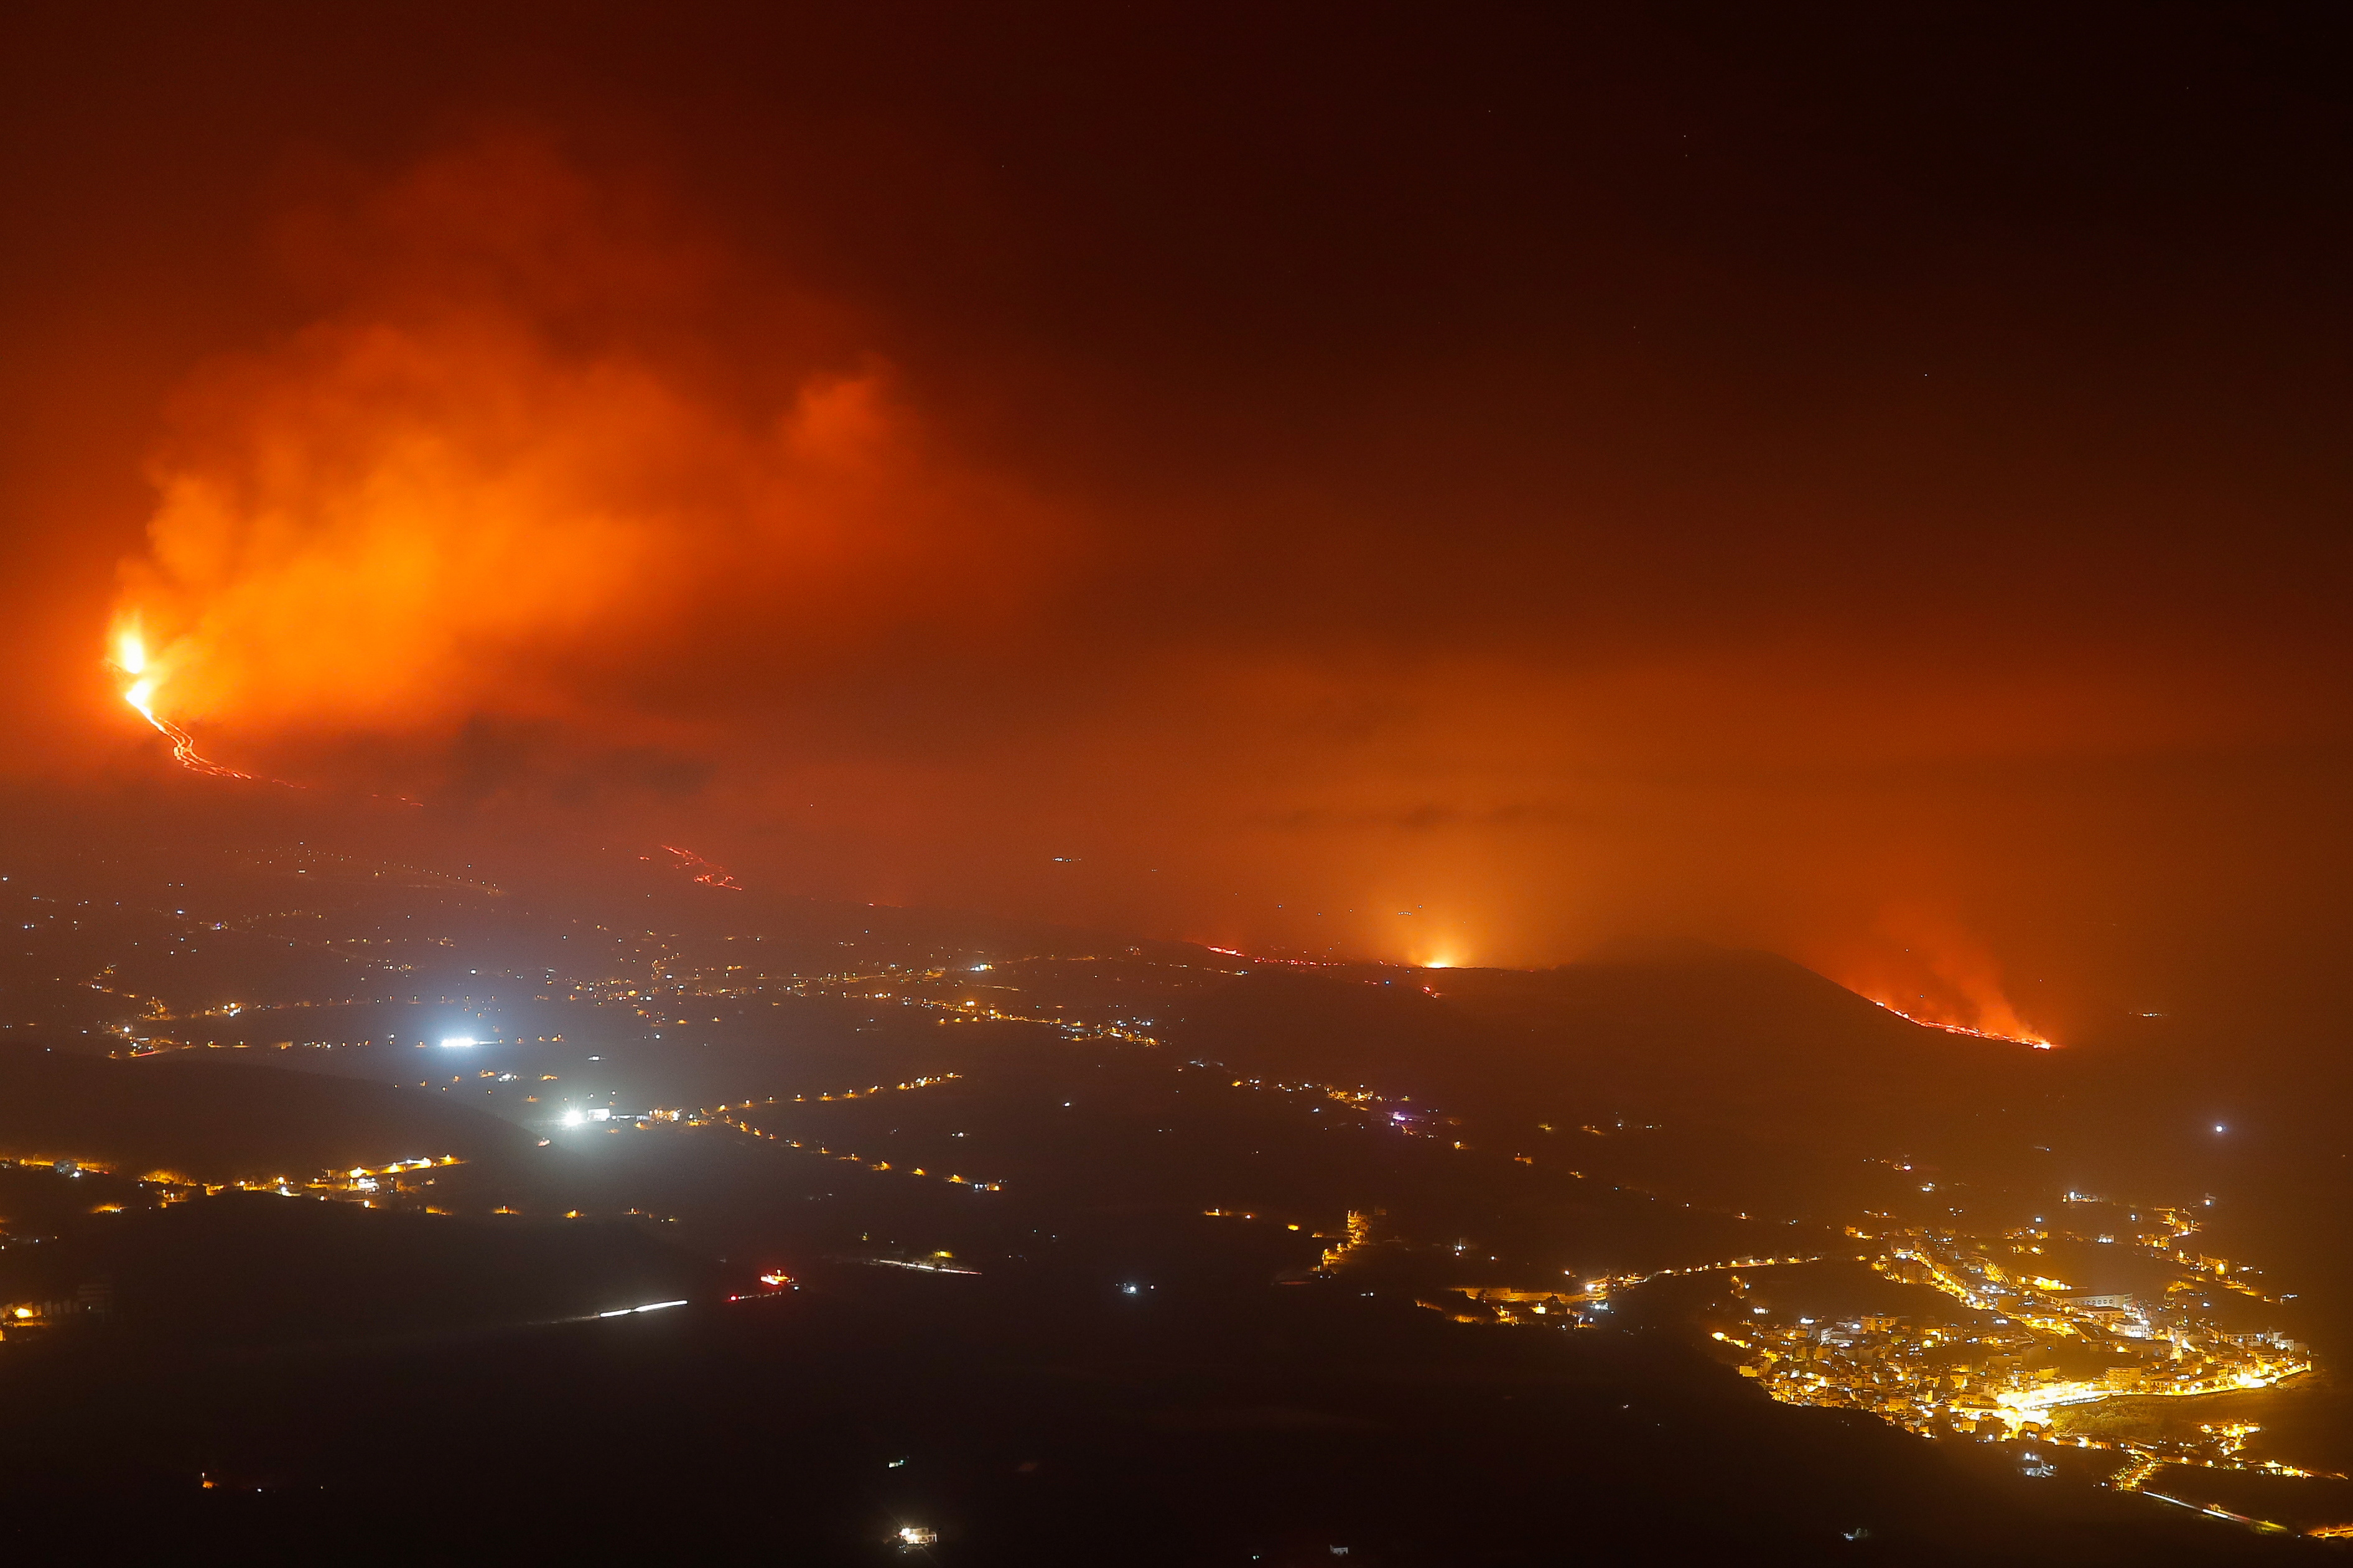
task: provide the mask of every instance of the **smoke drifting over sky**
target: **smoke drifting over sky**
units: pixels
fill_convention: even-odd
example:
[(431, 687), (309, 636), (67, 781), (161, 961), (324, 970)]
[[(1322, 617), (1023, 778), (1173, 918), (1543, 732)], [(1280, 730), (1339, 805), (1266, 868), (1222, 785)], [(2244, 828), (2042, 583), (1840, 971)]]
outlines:
[[(135, 617), (162, 663), (158, 704), (226, 759), (334, 788), (415, 793), (447, 818), (677, 835), (768, 885), (1102, 921), (1225, 942), (1453, 963), (1555, 963), (1618, 939), (1685, 935), (1778, 946), (1901, 1005), (2010, 1032), (2173, 1006), (2210, 962), (2299, 963), (2342, 925), (2345, 102), (2253, 27), (2170, 11), (2119, 27), (2091, 15), (2024, 60), (1955, 20), (1831, 10), (1764, 23), (1478, 27), (1186, 10), (1155, 16), (782, 14), (760, 22), (569, 13), (563, 36), (419, 11), (396, 23), (284, 13), (136, 45), (133, 60), (12, 83), (7, 506), (16, 768), (32, 781), (133, 775), (155, 760), (97, 663), (108, 626)], [(326, 68), (264, 93), (279, 36)], [(58, 13), (42, 58), (79, 58), (81, 23)], [(1953, 51), (1983, 55), (1978, 89), (1955, 97)]]
[(934, 463), (877, 366), (821, 367), (791, 352), (761, 368), (780, 396), (773, 408), (729, 406), (666, 336), (725, 328), (693, 309), (716, 263), (670, 237), (627, 231), (612, 214), (619, 203), (538, 143), (509, 140), (434, 159), (366, 200), (355, 218), (303, 225), (312, 268), (350, 296), (276, 346), (204, 368), (177, 399), (173, 435), (157, 462), (150, 554), (130, 567), (122, 618), (145, 627), (163, 664), (163, 697), (181, 717), (251, 736), (450, 735), (474, 721), (558, 721), (626, 734), (671, 720), (648, 664), (708, 664), (721, 686), (744, 686), (743, 658), (771, 667), (881, 623), (966, 621), (964, 605), (1011, 592), (1006, 561), (1037, 559), (1043, 541), (1004, 499)]

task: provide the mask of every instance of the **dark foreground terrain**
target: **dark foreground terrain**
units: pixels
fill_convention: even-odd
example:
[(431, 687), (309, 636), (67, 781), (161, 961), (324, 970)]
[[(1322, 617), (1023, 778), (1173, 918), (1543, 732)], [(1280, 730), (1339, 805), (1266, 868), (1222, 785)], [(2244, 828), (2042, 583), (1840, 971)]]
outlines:
[(1337, 1282), (1128, 1296), (1038, 1275), (961, 1277), (834, 1264), (782, 1296), (555, 1325), (228, 1341), (191, 1328), (118, 1326), (47, 1345), (0, 1371), (7, 1415), (1, 1516), (20, 1549), (46, 1540), (100, 1560), (204, 1548), (259, 1560), (399, 1561), (772, 1552), (782, 1562), (861, 1563), (900, 1560), (902, 1527), (939, 1532), (908, 1557), (944, 1563), (1427, 1563), (1765, 1562), (2120, 1563), (2284, 1560), (2311, 1552), (2084, 1486), (2024, 1479), (2002, 1445), (1929, 1445), (1859, 1415), (1774, 1405), (1662, 1331), (1501, 1332), (1450, 1322), (1395, 1297), (1356, 1295)]
[[(1921, 1028), (1780, 959), (1694, 952), (1527, 974), (1295, 964), (1192, 947), (649, 885), (548, 897), (301, 849), (169, 868), (56, 860), (5, 885), (19, 938), (0, 987), (0, 1534), (15, 1560), (452, 1561), (763, 1554), (808, 1563), (2320, 1563), (2345, 1548), (2300, 1532), (2353, 1519), (2347, 1482), (2261, 1468), (2353, 1469), (2334, 1380), (2348, 1345), (2333, 1084), (2220, 1080), (2156, 1038), (2053, 1052)], [(2002, 1430), (1968, 1391), (2038, 1376), (1970, 1341), (2001, 1321), (1889, 1261), (1938, 1236), (1970, 1258), (2163, 1303), (2164, 1321), (2279, 1333), (2322, 1370), (2212, 1404), (2242, 1434), (2161, 1430), (2123, 1401), (2033, 1434)], [(1845, 1380), (1815, 1405), (1767, 1397), (1808, 1366)], [(1945, 1382), (1879, 1378), (1926, 1350), (1968, 1364)], [(1935, 1384), (1936, 1420), (1907, 1433), (1889, 1394)], [(2167, 1250), (2139, 1237), (2142, 1210), (2183, 1216)], [(2051, 1375), (2103, 1376), (2089, 1349)]]

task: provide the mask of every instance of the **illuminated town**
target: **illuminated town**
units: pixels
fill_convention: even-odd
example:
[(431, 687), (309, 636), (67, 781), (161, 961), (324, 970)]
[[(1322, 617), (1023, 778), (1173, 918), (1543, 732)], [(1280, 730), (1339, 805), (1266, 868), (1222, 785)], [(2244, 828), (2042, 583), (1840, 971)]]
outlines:
[[(1794, 1318), (1767, 1303), (1770, 1281), (1750, 1270), (1731, 1281), (1732, 1310), (1709, 1334), (1736, 1358), (1736, 1368), (1780, 1403), (1862, 1410), (1918, 1435), (2116, 1448), (2127, 1457), (2108, 1484), (2137, 1491), (2168, 1465), (2187, 1465), (2304, 1477), (2321, 1473), (2243, 1452), (2256, 1424), (2226, 1418), (2136, 1437), (2092, 1435), (2068, 1415), (2094, 1405), (2244, 1394), (2303, 1379), (2316, 1370), (2308, 1347), (2274, 1330), (2226, 1330), (2206, 1310), (2214, 1292), (2269, 1301), (2251, 1268), (2191, 1249), (2200, 1225), (2189, 1208), (2126, 1205), (2124, 1235), (2042, 1225), (1991, 1236), (1915, 1226), (1849, 1233), (1871, 1245), (1860, 1258), (1888, 1281), (1934, 1289), (1968, 1310), (1948, 1318), (1924, 1313)], [(2087, 1290), (2059, 1276), (2050, 1254), (2067, 1245), (2126, 1252), (2169, 1275), (2155, 1289), (2136, 1292)], [(2063, 1210), (2098, 1203), (2070, 1194)]]

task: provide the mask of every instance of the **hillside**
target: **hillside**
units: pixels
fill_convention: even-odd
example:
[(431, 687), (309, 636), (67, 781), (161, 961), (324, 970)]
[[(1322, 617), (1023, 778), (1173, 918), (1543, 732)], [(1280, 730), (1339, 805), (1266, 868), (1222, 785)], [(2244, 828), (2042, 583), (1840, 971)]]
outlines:
[(73, 1158), (136, 1173), (161, 1169), (215, 1183), (383, 1163), (424, 1155), (456, 1155), (472, 1164), (510, 1158), (533, 1146), (536, 1140), (509, 1123), (392, 1086), (257, 1065), (165, 1057), (124, 1061), (13, 1045), (0, 1047), (0, 1152), (16, 1157)]

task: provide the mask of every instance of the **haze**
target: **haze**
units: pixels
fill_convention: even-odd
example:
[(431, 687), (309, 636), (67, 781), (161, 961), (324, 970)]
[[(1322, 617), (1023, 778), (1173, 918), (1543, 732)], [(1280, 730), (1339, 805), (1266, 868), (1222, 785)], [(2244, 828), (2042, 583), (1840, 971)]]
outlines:
[(100, 839), (185, 786), (108, 661), (134, 627), (154, 662), (153, 706), (220, 764), (302, 786), (305, 811), (352, 810), (362, 836), (558, 861), (588, 845), (683, 845), (768, 890), (977, 910), (1314, 957), (1532, 967), (1662, 941), (1770, 948), (1925, 1018), (2076, 1044), (2161, 1012), (2225, 1052), (2261, 1034), (2333, 1054), (2345, 883), (2346, 109), (2340, 71), (2243, 13), (2082, 9), (1989, 34), (1941, 12), (1492, 20), (1312, 10), (714, 12), (343, 10), (266, 6), (113, 20), (63, 7), (28, 13), (5, 69), (0, 398), (5, 764), (25, 820)]

